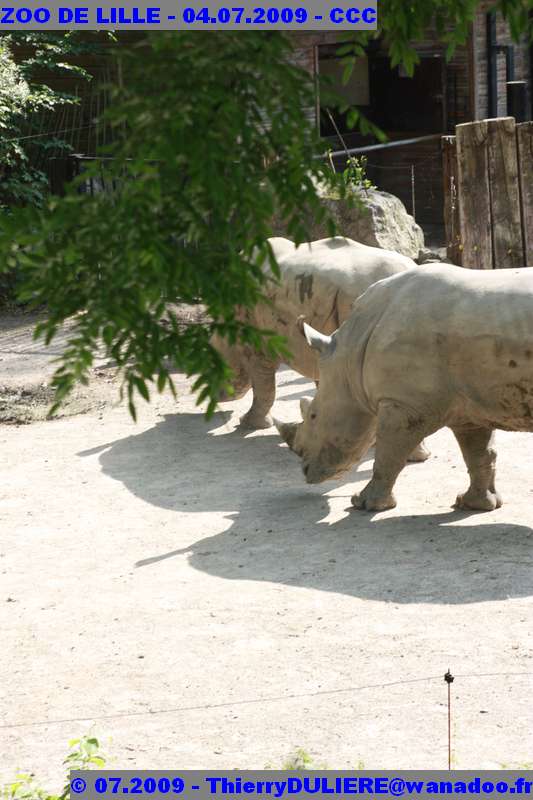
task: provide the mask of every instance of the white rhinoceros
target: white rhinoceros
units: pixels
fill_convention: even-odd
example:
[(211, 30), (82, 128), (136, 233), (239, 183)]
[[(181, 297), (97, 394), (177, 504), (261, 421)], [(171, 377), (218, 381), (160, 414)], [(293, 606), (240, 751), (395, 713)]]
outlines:
[(315, 399), (301, 402), (303, 423), (278, 424), (279, 432), (294, 452), (301, 456), (306, 482), (315, 483), (336, 477), (362, 458), (375, 438), (376, 450), (372, 480), (352, 501), (357, 509), (384, 510), (396, 506), (392, 488), (410, 453), (421, 440), (444, 426), (451, 428), (459, 444), (470, 476), (470, 488), (456, 499), (456, 506), (479, 510), (493, 510), (502, 504), (495, 487), (495, 455), (492, 430), (533, 431), (533, 269), (480, 271), (445, 265), (423, 267), (377, 282), (355, 303), (350, 317), (331, 338), (303, 326), (309, 344), (319, 352), (320, 383)]
[[(303, 315), (309, 324), (326, 334), (333, 333), (349, 315), (353, 301), (376, 281), (417, 266), (413, 260), (397, 253), (364, 245), (342, 237), (334, 237), (296, 246), (293, 242), (283, 238), (268, 239), (281, 272), (280, 282), (269, 281), (264, 294), (270, 302), (257, 305), (250, 313), (239, 308), (237, 316), (246, 319), (259, 328), (272, 330), (286, 337), (292, 354), (291, 367), (311, 380), (318, 380), (318, 357), (307, 346), (297, 327), (297, 318)], [(275, 399), (275, 374), (282, 361), (274, 361), (256, 352), (251, 346), (231, 345), (215, 334), (210, 342), (222, 355), (234, 372), (233, 395), (219, 398), (222, 402), (241, 398), (251, 387), (253, 391), (253, 404), (241, 421), (241, 426), (254, 429), (271, 427), (272, 423), (269, 413)], [(269, 273), (269, 265), (263, 268)]]

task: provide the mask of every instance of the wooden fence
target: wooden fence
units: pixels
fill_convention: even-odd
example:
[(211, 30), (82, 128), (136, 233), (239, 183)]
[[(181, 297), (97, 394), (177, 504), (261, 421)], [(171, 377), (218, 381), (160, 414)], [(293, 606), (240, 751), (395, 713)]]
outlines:
[(469, 268), (480, 269), (507, 268), (533, 266), (533, 121), (517, 124), (512, 116), (463, 124), (456, 127), (456, 136), (443, 137), (443, 161), (446, 239), (449, 258), (455, 263)]

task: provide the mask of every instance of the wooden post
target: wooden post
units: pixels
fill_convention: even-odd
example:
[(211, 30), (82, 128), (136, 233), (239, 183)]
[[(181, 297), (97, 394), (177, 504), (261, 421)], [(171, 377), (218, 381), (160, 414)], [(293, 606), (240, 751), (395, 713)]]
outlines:
[(521, 219), (516, 136), (516, 123), (512, 116), (487, 120), (488, 144), (488, 158), (489, 174), (494, 268), (512, 268), (524, 266), (524, 256)]
[(444, 217), (446, 236), (447, 256), (454, 264), (462, 265), (462, 247), (459, 210), (459, 199), (457, 181), (457, 161), (456, 136), (443, 136), (442, 141), (443, 167), (444, 197)]
[(522, 221), (522, 227), (524, 239), (525, 265), (533, 267), (533, 122), (529, 121), (516, 126), (521, 197)]
[(462, 265), (467, 268), (480, 269), (489, 269), (493, 267), (492, 253), (491, 218), (488, 160), (488, 133), (486, 120), (458, 125), (456, 129), (457, 161), (457, 179), (461, 237), (463, 247), (462, 256)]

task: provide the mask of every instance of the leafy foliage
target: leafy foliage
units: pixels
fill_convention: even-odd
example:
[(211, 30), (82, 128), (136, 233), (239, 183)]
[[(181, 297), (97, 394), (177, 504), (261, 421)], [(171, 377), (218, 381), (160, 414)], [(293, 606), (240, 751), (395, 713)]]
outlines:
[(41, 100), (32, 93), (22, 73), (12, 59), (10, 51), (0, 40), (0, 174), (0, 210), (4, 210), (13, 204), (42, 202), (46, 177), (30, 165), (23, 147), (19, 140), (21, 121), (39, 108)]
[(348, 187), (358, 190), (359, 189), (367, 190), (375, 188), (370, 179), (367, 178), (366, 171), (367, 160), (366, 156), (352, 156), (347, 159), (347, 164), (345, 169), (342, 174), (344, 181)]
[[(0, 214), (12, 213), (15, 208), (22, 206), (42, 206), (48, 193), (48, 178), (42, 167), (50, 153), (56, 156), (71, 150), (66, 137), (47, 133), (47, 126), (54, 127), (54, 115), (60, 113), (64, 117), (66, 108), (78, 104), (78, 98), (73, 94), (53, 90), (47, 83), (55, 75), (71, 75), (83, 82), (91, 80), (91, 75), (84, 69), (69, 62), (85, 52), (96, 53), (101, 45), (90, 36), (83, 42), (78, 32), (61, 33), (51, 32), (14, 32), (0, 36)], [(0, 298), (12, 299), (19, 277), (16, 270), (0, 276)], [(20, 56), (14, 58), (16, 51)]]
[[(170, 384), (170, 366), (194, 376), (199, 401), (208, 400), (208, 414), (213, 411), (221, 389), (228, 388), (229, 369), (209, 342), (213, 332), (273, 353), (281, 351), (284, 342), (270, 332), (253, 330), (245, 313), (235, 311), (255, 305), (265, 283), (264, 262), (277, 269), (265, 240), (270, 235), (270, 221), (275, 211), (286, 219), (290, 236), (299, 242), (308, 238), (302, 219), (325, 217), (317, 187), (335, 183), (313, 126), (301, 111), (314, 106), (314, 89), (309, 74), (290, 63), (291, 47), (286, 34), (275, 32), (154, 33), (123, 57), (127, 88), (116, 96), (110, 119), (116, 130), (112, 171), (121, 184), (119, 193), (82, 196), (74, 192), (31, 213), (20, 213), (5, 222), (0, 237), (0, 250), (7, 265), (19, 265), (25, 276), (21, 298), (48, 307), (48, 320), (36, 330), (49, 343), (67, 316), (76, 316), (75, 330), (54, 381), (58, 404), (78, 381), (87, 382), (93, 355), (102, 342), (106, 355), (116, 361), (122, 372), (132, 415), (136, 393), (148, 399), (148, 382), (155, 381), (159, 390)], [(411, 74), (419, 58), (412, 44), (423, 37), (428, 26), (435, 26), (450, 55), (458, 43), (465, 41), (477, 4), (476, 0), (380, 0), (379, 19), (393, 66), (402, 63)], [(497, 4), (510, 22), (515, 36), (532, 31), (528, 0), (500, 0)], [(182, 329), (168, 305), (177, 301), (204, 304), (212, 323)], [(343, 46), (346, 77), (355, 56), (361, 55), (372, 34), (358, 34)], [(350, 121), (364, 132), (376, 132), (356, 108), (350, 111)], [(346, 187), (342, 179), (335, 188), (341, 196)]]
[(50, 794), (39, 786), (31, 774), (21, 774), (10, 784), (3, 788), (1, 795), (2, 800), (71, 800), (70, 784), (68, 774), (70, 770), (83, 770), (104, 767), (106, 762), (105, 757), (101, 754), (99, 741), (93, 737), (84, 737), (80, 739), (74, 739), (69, 742), (70, 751), (63, 763), (67, 770), (66, 782), (62, 794)]
[[(148, 398), (147, 381), (155, 379), (160, 390), (170, 383), (169, 363), (196, 378), (199, 401), (208, 399), (210, 413), (229, 377), (228, 367), (208, 342), (213, 331), (273, 354), (282, 350), (282, 338), (254, 330), (244, 315), (236, 315), (235, 306), (251, 307), (259, 300), (265, 279), (262, 263), (277, 267), (266, 242), (274, 210), (285, 218), (291, 238), (302, 241), (307, 233), (300, 219), (305, 212), (319, 219), (326, 215), (315, 186), (337, 181), (322, 158), (317, 131), (303, 119), (301, 109), (314, 104), (312, 78), (288, 62), (291, 47), (284, 36), (267, 33), (156, 33), (124, 59), (127, 87), (109, 113), (119, 139), (113, 147), (112, 173), (120, 180), (120, 190), (113, 194), (100, 193), (90, 197), (72, 192), (63, 200), (54, 199), (43, 209), (4, 225), (4, 242), (17, 242), (9, 262), (19, 264), (26, 277), (21, 299), (48, 305), (49, 319), (37, 330), (49, 342), (65, 318), (76, 314), (76, 332), (54, 381), (60, 401), (78, 380), (85, 382), (98, 341), (123, 372), (131, 413), (135, 391)], [(173, 302), (204, 303), (213, 324), (182, 329), (168, 307)]]
[[(411, 0), (407, 3), (397, 0), (380, 0), (378, 13), (379, 35), (383, 35), (387, 43), (391, 66), (403, 65), (409, 75), (413, 75), (414, 67), (421, 61), (413, 43), (424, 39), (428, 29), (434, 29), (442, 43), (447, 45), (446, 56), (450, 58), (458, 45), (465, 43), (480, 0)], [(509, 25), (511, 33), (516, 42), (521, 35), (533, 37), (533, 23), (530, 0), (495, 0), (491, 9), (495, 13), (500, 11)], [(369, 37), (376, 34), (363, 33), (358, 35), (354, 45), (346, 45), (345, 55), (352, 52), (356, 55), (360, 55)]]
[[(81, 40), (78, 32), (61, 33), (49, 32), (14, 32), (0, 37), (0, 162), (0, 210), (28, 204), (39, 205), (43, 203), (47, 189), (47, 178), (43, 171), (35, 167), (31, 154), (37, 150), (53, 148), (56, 152), (67, 151), (69, 147), (65, 138), (28, 135), (28, 131), (34, 131), (39, 127), (38, 122), (45, 117), (52, 119), (52, 114), (69, 105), (77, 104), (78, 99), (75, 95), (54, 90), (47, 84), (36, 80), (35, 75), (71, 74), (82, 80), (90, 80), (91, 76), (86, 70), (69, 62), (83, 52), (95, 52), (99, 46), (97, 42)], [(23, 46), (28, 55), (15, 62), (13, 51)]]

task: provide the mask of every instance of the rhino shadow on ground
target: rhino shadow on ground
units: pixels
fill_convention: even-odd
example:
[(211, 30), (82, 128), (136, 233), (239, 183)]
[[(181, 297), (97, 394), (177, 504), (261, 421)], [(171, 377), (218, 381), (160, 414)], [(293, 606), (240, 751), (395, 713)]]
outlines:
[[(354, 487), (360, 490), (370, 475), (370, 460), (344, 480), (310, 487), (304, 483), (297, 458), (281, 445), (277, 435), (247, 436), (225, 429), (230, 414), (219, 413), (207, 424), (200, 412), (167, 415), (151, 429), (78, 454), (82, 456), (98, 453), (103, 473), (123, 483), (127, 489), (150, 504), (176, 511), (175, 548), (161, 550), (157, 545), (157, 530), (146, 539), (146, 556), (135, 567), (156, 569), (161, 561), (185, 556), (195, 569), (229, 580), (266, 581), (393, 603), (461, 604), (533, 595), (532, 529), (523, 525), (490, 522), (459, 511), (386, 517), (347, 510)], [(216, 512), (206, 525), (214, 531), (184, 549), (183, 542), (197, 536), (197, 513)], [(429, 486), (428, 464), (409, 465), (406, 469), (420, 471)], [(333, 502), (337, 513), (330, 513), (329, 502)]]

